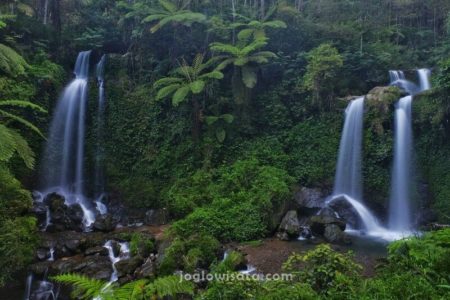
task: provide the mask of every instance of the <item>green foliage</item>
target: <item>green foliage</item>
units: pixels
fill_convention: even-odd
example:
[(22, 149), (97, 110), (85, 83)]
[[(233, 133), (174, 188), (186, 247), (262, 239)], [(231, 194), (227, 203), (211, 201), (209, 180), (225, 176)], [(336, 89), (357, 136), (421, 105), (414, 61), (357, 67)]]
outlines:
[(313, 96), (312, 96), (314, 104), (322, 110), (329, 110), (333, 104), (331, 101), (334, 94), (335, 82), (339, 73), (340, 68), (343, 66), (343, 60), (337, 49), (329, 44), (323, 44), (318, 47), (310, 51), (307, 55), (307, 61), (308, 63), (304, 77), (304, 88), (307, 90), (312, 92)]
[(56, 281), (73, 287), (73, 297), (77, 299), (91, 299), (97, 297), (106, 300), (128, 300), (149, 299), (169, 297), (173, 297), (180, 294), (193, 295), (193, 283), (185, 281), (180, 281), (179, 276), (169, 276), (158, 278), (152, 282), (144, 280), (135, 281), (119, 287), (116, 283), (110, 284), (104, 281), (88, 278), (82, 275), (72, 274), (64, 274), (53, 277)]
[(9, 47), (5, 45), (0, 43), (0, 71), (12, 77), (16, 77), (22, 75), (24, 75), (26, 70), (29, 66), (23, 57), (16, 52), (16, 51)]
[(305, 282), (311, 285), (316, 292), (323, 294), (331, 294), (346, 291), (351, 288), (350, 283), (357, 285), (358, 275), (362, 267), (352, 261), (352, 253), (343, 254), (335, 252), (329, 245), (323, 244), (318, 246), (313, 250), (308, 252), (304, 255), (294, 254), (283, 264), (283, 269), (287, 272), (294, 274), (300, 282)]
[(159, 269), (159, 273), (165, 275), (171, 274), (176, 270), (180, 269), (188, 272), (192, 272), (197, 268), (208, 268), (216, 259), (221, 244), (212, 236), (205, 234), (192, 234), (191, 236), (183, 238), (177, 238), (173, 240), (170, 246), (166, 249), (162, 263)]
[(333, 181), (335, 170), (335, 166), (338, 153), (342, 120), (342, 116), (330, 114), (313, 119), (310, 119), (300, 123), (290, 130), (286, 142), (288, 151), (289, 161), (288, 167), (291, 174), (297, 179), (300, 184), (308, 186), (315, 185), (331, 186)]
[[(216, 172), (217, 176), (212, 176), (207, 189), (190, 187), (186, 190), (173, 191), (173, 195), (177, 200), (179, 207), (184, 194), (194, 191), (195, 193), (203, 191), (203, 193), (185, 198), (188, 204), (195, 199), (202, 199), (202, 203), (210, 202), (209, 206), (197, 208), (184, 219), (175, 223), (172, 228), (175, 234), (179, 236), (188, 236), (198, 232), (207, 233), (222, 241), (228, 241), (233, 240), (242, 241), (256, 239), (262, 237), (274, 227), (272, 216), (273, 212), (277, 210), (289, 196), (290, 185), (292, 180), (285, 171), (269, 166), (265, 166), (255, 159), (236, 161), (232, 166), (226, 166), (219, 168)], [(201, 201), (194, 204), (201, 205)], [(200, 185), (205, 185), (203, 180)]]
[(185, 9), (189, 2), (181, 7), (177, 7), (177, 4), (169, 0), (159, 0), (160, 8), (151, 10), (151, 14), (145, 18), (144, 18), (142, 22), (147, 23), (158, 21), (155, 25), (150, 28), (151, 33), (155, 33), (163, 27), (168, 24), (174, 23), (177, 24), (181, 24), (185, 26), (190, 26), (194, 23), (204, 23), (206, 20), (206, 16), (200, 13), (193, 12), (189, 10)]
[(144, 257), (146, 257), (155, 250), (155, 246), (154, 241), (147, 236), (147, 235), (139, 233), (133, 233), (131, 237), (130, 244), (130, 252), (132, 256), (134, 256), (138, 255)]

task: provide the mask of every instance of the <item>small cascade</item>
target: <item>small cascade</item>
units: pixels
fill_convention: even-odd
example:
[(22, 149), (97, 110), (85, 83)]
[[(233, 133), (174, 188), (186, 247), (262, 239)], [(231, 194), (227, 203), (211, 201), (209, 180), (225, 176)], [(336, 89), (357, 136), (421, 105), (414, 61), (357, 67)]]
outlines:
[(26, 285), (25, 289), (24, 300), (30, 300), (32, 288), (33, 280), (33, 274), (29, 274), (26, 280)]
[(130, 257), (130, 253), (129, 244), (125, 242), (121, 243), (119, 243), (120, 247), (119, 254), (116, 256), (114, 252), (113, 242), (114, 241), (110, 240), (105, 243), (104, 247), (108, 250), (109, 257), (112, 265), (113, 272), (110, 279), (110, 283), (114, 282), (118, 280), (117, 270), (115, 266), (117, 262), (118, 262), (124, 259), (128, 259)]
[(54, 261), (55, 259), (54, 254), (55, 250), (54, 247), (51, 247), (50, 250), (50, 258), (49, 256), (48, 261)]
[(105, 194), (101, 194), (97, 200), (95, 202), (97, 211), (101, 214), (99, 215), (105, 215), (108, 211), (107, 207), (103, 202), (103, 200), (105, 196)]
[(106, 55), (103, 55), (96, 67), (96, 72), (98, 87), (98, 103), (97, 120), (96, 137), (95, 170), (95, 174), (94, 178), (95, 182), (95, 196), (100, 202), (103, 197), (105, 191), (104, 168), (104, 146), (103, 148), (104, 140), (104, 124), (105, 102), (104, 74), (105, 71)]
[(431, 87), (430, 79), (431, 73), (430, 69), (423, 68), (418, 70), (417, 71), (419, 79), (419, 83), (420, 91), (425, 91), (430, 89)]
[[(411, 192), (413, 188), (412, 173), (413, 142), (412, 121), (412, 104), (413, 98), (411, 90), (405, 89), (410, 95), (400, 99), (396, 105), (395, 114), (395, 134), (394, 157), (391, 184), (390, 206), (389, 213), (389, 230), (407, 233), (413, 229), (412, 219), (411, 200)], [(419, 80), (419, 85), (414, 89), (415, 93), (421, 92), (431, 88), (430, 77), (431, 73), (429, 69), (418, 69), (417, 73)], [(411, 85), (415, 84), (406, 80)]]
[(85, 132), (85, 117), (87, 102), (87, 92), (90, 51), (86, 51), (79, 54), (75, 65), (75, 78), (65, 89), (57, 105), (53, 119), (51, 124), (49, 137), (45, 152), (42, 172), (44, 194), (49, 194), (55, 192), (64, 196), (67, 205), (79, 204), (83, 212), (83, 224), (86, 230), (90, 227), (95, 220), (95, 214), (88, 200), (84, 195), (84, 154)]

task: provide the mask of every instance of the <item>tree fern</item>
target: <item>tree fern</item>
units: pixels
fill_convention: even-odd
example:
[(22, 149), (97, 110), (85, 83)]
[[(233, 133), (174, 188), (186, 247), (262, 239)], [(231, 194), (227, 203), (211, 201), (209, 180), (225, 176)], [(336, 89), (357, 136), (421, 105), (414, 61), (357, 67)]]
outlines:
[(183, 280), (180, 280), (180, 276), (173, 275), (169, 276), (158, 278), (153, 282), (146, 286), (146, 295), (151, 297), (156, 296), (162, 298), (168, 296), (174, 296), (178, 294), (183, 294), (194, 295), (194, 286), (192, 282)]
[(0, 71), (1, 71), (11, 76), (16, 77), (25, 74), (25, 71), (29, 66), (23, 57), (16, 52), (16, 51), (9, 47), (3, 44), (0, 44)]

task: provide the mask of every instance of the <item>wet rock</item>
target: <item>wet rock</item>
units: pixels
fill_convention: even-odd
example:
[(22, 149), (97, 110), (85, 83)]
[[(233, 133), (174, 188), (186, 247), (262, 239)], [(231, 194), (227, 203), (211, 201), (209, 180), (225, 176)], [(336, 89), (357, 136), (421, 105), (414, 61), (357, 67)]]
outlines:
[(43, 248), (38, 248), (36, 252), (36, 255), (37, 259), (41, 261), (46, 260), (49, 258), (50, 258), (50, 253), (49, 249)]
[(345, 220), (347, 224), (354, 228), (358, 228), (361, 227), (360, 220), (358, 216), (358, 214), (352, 205), (344, 198), (339, 198), (337, 199), (332, 201), (329, 205), (339, 216)]
[(30, 269), (33, 273), (34, 274), (38, 276), (44, 276), (44, 274), (46, 274), (49, 269), (49, 268), (52, 263), (53, 262), (48, 261), (45, 261), (36, 263), (30, 265)]
[(47, 195), (44, 200), (44, 203), (50, 208), (51, 212), (55, 212), (61, 210), (63, 210), (65, 206), (66, 208), (65, 201), (65, 197), (56, 193), (51, 193)]
[(137, 278), (154, 278), (156, 273), (156, 266), (154, 260), (156, 258), (152, 257), (154, 258), (149, 257), (144, 263), (136, 272), (135, 274)]
[(326, 241), (332, 243), (341, 243), (346, 244), (350, 243), (350, 240), (339, 226), (335, 224), (330, 224), (325, 227), (324, 233), (323, 235)]
[(312, 232), (309, 226), (302, 226), (300, 232), (300, 238), (307, 239), (311, 239), (313, 237)]
[(168, 214), (166, 208), (161, 208), (163, 209), (154, 209), (148, 210), (145, 214), (144, 223), (147, 225), (155, 226), (164, 225), (168, 223)]
[(108, 251), (105, 247), (101, 246), (97, 246), (95, 247), (94, 247), (87, 249), (84, 253), (85, 256), (97, 255), (104, 256), (108, 256)]
[(117, 222), (116, 222), (111, 214), (104, 214), (106, 215), (101, 215), (97, 217), (94, 223), (93, 228), (96, 230), (104, 232), (109, 232), (113, 231), (116, 227), (117, 226)]
[(323, 236), (325, 232), (325, 228), (329, 225), (336, 225), (343, 231), (344, 231), (346, 227), (346, 222), (341, 219), (332, 216), (322, 215), (317, 215), (310, 218), (310, 226), (311, 230), (314, 235), (319, 235)]
[(113, 271), (109, 257), (103, 256), (89, 256), (85, 258), (85, 259), (75, 266), (74, 271), (77, 272), (77, 271), (89, 277), (94, 279), (105, 280), (109, 280)]
[(304, 208), (311, 209), (319, 209), (324, 207), (325, 205), (325, 199), (326, 197), (322, 191), (322, 190), (315, 188), (308, 188), (304, 187), (299, 190), (299, 191), (295, 193), (294, 197), (296, 204), (300, 209)]
[(142, 257), (137, 256), (127, 259), (121, 260), (115, 264), (115, 266), (117, 270), (117, 274), (119, 278), (128, 275), (134, 274), (135, 270), (140, 266), (142, 265), (143, 261)]
[(300, 232), (300, 226), (297, 213), (295, 210), (291, 210), (286, 213), (286, 214), (280, 224), (278, 230), (280, 234), (279, 238), (284, 240), (289, 239), (296, 238), (299, 236)]
[(40, 202), (34, 202), (33, 205), (31, 212), (32, 213), (34, 214), (37, 219), (38, 223), (39, 224), (41, 228), (46, 224), (47, 214), (47, 207), (44, 203)]

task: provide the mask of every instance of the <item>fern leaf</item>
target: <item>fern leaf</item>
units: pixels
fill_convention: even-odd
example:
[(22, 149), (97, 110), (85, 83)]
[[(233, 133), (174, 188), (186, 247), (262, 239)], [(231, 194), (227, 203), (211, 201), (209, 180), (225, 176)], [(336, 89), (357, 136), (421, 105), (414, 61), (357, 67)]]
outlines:
[(176, 91), (180, 86), (180, 84), (174, 84), (167, 86), (159, 90), (156, 97), (157, 100), (160, 100), (167, 97)]
[(181, 78), (171, 77), (168, 77), (160, 79), (154, 83), (154, 88), (157, 89), (163, 86), (164, 86), (176, 83), (181, 83), (182, 81), (182, 79)]
[(44, 136), (40, 130), (34, 125), (30, 122), (21, 117), (15, 115), (10, 113), (3, 110), (0, 110), (0, 116), (2, 115), (6, 118), (8, 118), (21, 124), (30, 129), (42, 137), (44, 137)]
[(75, 299), (91, 299), (96, 297), (102, 294), (102, 291), (105, 287), (107, 283), (103, 281), (89, 278), (85, 276), (76, 274), (64, 274), (53, 277), (54, 280), (60, 283), (69, 285), (73, 286), (73, 290), (72, 294)]
[(14, 139), (14, 136), (9, 128), (8, 128), (0, 123), (0, 162), (5, 162), (9, 160), (13, 155), (15, 151), (16, 147), (16, 143)]
[(25, 108), (30, 108), (36, 111), (44, 113), (47, 113), (47, 110), (46, 110), (40, 106), (28, 101), (16, 100), (0, 100), (0, 106), (9, 106)]
[(23, 57), (16, 52), (16, 51), (9, 47), (3, 44), (0, 44), (0, 70), (9, 75), (15, 77), (25, 74), (25, 71), (29, 66)]
[(167, 296), (174, 296), (178, 294), (182, 294), (193, 295), (194, 293), (194, 286), (192, 282), (181, 280), (180, 282), (180, 277), (175, 275), (171, 275), (173, 276), (168, 276), (156, 279), (154, 282), (147, 287), (148, 291), (155, 293), (158, 297), (163, 298)]
[(205, 86), (205, 82), (201, 80), (196, 80), (190, 84), (190, 88), (193, 94), (198, 94), (202, 92)]
[(159, 0), (159, 4), (166, 10), (171, 13), (172, 13), (176, 12), (177, 8), (177, 6), (173, 3), (167, 0)]
[(174, 106), (178, 106), (179, 104), (179, 103), (183, 102), (189, 93), (191, 89), (190, 85), (186, 85), (179, 88), (178, 89), (174, 94), (172, 98), (172, 105)]
[(15, 150), (19, 156), (24, 162), (26, 166), (31, 170), (34, 166), (35, 161), (35, 157), (34, 153), (29, 146), (29, 145), (25, 139), (17, 132), (13, 130), (10, 130), (11, 134), (15, 141)]

